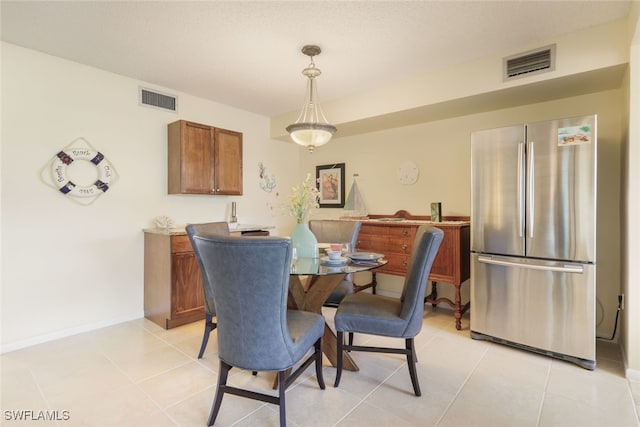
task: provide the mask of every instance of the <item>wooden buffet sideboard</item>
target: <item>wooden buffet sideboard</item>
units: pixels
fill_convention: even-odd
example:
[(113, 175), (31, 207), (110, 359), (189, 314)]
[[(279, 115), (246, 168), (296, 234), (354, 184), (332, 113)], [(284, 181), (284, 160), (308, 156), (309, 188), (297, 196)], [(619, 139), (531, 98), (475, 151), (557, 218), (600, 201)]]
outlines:
[[(367, 219), (362, 219), (362, 225), (359, 235), (357, 249), (362, 250), (383, 253), (388, 260), (386, 265), (375, 270), (372, 283), (376, 283), (375, 272), (405, 276), (412, 249), (413, 240), (419, 225), (430, 224), (444, 231), (444, 237), (428, 278), (432, 282), (431, 293), (425, 297), (425, 303), (430, 303), (434, 306), (440, 303), (445, 303), (454, 309), (454, 314), (456, 321), (456, 329), (461, 330), (461, 317), (470, 308), (470, 303), (462, 303), (460, 290), (462, 283), (470, 277), (470, 223), (468, 217), (444, 217), (442, 222), (431, 222), (429, 216), (414, 216), (405, 211), (399, 211), (392, 215), (369, 215)], [(438, 297), (437, 288), (437, 282), (454, 285), (455, 289), (454, 300)]]

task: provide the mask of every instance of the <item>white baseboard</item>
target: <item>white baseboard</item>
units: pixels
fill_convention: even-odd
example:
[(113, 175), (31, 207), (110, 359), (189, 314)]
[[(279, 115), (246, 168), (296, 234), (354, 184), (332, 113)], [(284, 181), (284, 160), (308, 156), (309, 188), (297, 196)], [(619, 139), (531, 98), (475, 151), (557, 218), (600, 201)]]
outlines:
[(626, 372), (626, 377), (629, 381), (640, 382), (640, 370), (638, 370), (627, 368), (625, 374)]
[(103, 321), (79, 326), (33, 337), (23, 340), (16, 341), (0, 345), (0, 354), (7, 353), (39, 344), (67, 337), (94, 330), (144, 317), (144, 312), (139, 312), (137, 313)]
[(621, 345), (619, 345), (622, 355), (625, 372), (625, 376), (629, 381), (640, 382), (640, 371), (635, 369), (632, 369), (628, 367), (628, 358), (625, 351), (625, 347)]

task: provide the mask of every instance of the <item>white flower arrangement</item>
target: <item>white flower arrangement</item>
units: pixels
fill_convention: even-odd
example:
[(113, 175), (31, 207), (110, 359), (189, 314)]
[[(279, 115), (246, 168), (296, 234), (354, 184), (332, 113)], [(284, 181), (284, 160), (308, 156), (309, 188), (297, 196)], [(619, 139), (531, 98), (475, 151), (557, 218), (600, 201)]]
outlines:
[(302, 224), (308, 221), (311, 210), (319, 207), (320, 194), (313, 181), (309, 173), (303, 182), (301, 187), (296, 186), (292, 188), (292, 192), (290, 198), (289, 213), (296, 218), (297, 223)]

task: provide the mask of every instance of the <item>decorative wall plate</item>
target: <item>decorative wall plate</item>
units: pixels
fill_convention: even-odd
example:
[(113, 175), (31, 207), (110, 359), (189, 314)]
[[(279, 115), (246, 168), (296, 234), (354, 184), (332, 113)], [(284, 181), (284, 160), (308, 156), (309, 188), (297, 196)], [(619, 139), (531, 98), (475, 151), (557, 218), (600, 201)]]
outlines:
[(419, 168), (414, 162), (410, 161), (405, 161), (398, 167), (397, 172), (397, 178), (399, 183), (403, 185), (411, 185), (415, 183), (418, 179), (419, 175)]

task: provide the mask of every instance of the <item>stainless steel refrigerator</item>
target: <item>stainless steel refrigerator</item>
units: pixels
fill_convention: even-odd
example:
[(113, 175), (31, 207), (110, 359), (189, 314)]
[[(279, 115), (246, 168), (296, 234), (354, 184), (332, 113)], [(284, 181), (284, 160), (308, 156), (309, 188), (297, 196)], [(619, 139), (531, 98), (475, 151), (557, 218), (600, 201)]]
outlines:
[(596, 115), (520, 125), (474, 132), (471, 138), (472, 181), (471, 236), (471, 313), (470, 326), (472, 338), (491, 340), (574, 362), (587, 369), (595, 369), (596, 203), (596, 170), (597, 121)]

